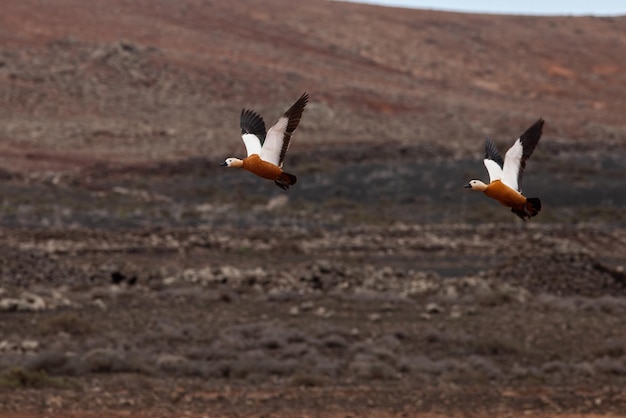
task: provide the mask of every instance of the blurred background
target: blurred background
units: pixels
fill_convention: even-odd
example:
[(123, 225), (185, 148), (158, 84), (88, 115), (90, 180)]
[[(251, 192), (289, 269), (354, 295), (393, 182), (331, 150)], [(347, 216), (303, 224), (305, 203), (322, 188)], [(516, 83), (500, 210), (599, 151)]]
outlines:
[[(545, 210), (533, 222), (597, 222), (623, 225), (625, 203), (623, 158), (626, 132), (624, 115), (623, 18), (612, 16), (559, 17), (487, 15), (390, 8), (331, 1), (287, 6), (281, 2), (234, 4), (218, 2), (94, 2), (92, 6), (65, 0), (58, 2), (9, 2), (2, 22), (0, 160), (4, 173), (0, 222), (7, 226), (93, 226), (198, 225), (223, 220), (206, 207), (232, 204), (236, 193), (238, 206), (227, 211), (245, 222), (249, 207), (281, 195), (293, 210), (279, 212), (277, 223), (296, 217), (306, 223), (312, 212), (338, 205), (381, 221), (435, 222), (514, 221), (500, 206), (460, 189), (469, 178), (487, 178), (482, 162), (484, 138), (490, 135), (504, 153), (516, 138), (540, 116), (547, 120), (541, 144), (527, 166), (523, 191), (543, 198)], [(304, 90), (311, 94), (311, 103), (293, 142), (285, 168), (300, 176), (299, 186), (285, 194), (244, 173), (227, 172), (217, 166), (226, 157), (244, 154), (237, 121), (242, 107), (256, 109), (270, 126)], [(250, 222), (268, 222), (270, 214)]]
[[(623, 10), (569, 1), (562, 9), (526, 2), (524, 9), (478, 2), (470, 9), (456, 3), (389, 2), (382, 5), (339, 1), (225, 0), (4, 0), (0, 23), (0, 311), (0, 388), (7, 401), (0, 411), (44, 411), (62, 416), (72, 410), (153, 412), (146, 416), (170, 416), (168, 411), (249, 415), (337, 410), (368, 416), (400, 416), (420, 412), (498, 411), (610, 413), (625, 408), (626, 329), (620, 319), (626, 311), (626, 117), (626, 19)], [(246, 172), (218, 167), (227, 156), (246, 156), (238, 122), (242, 107), (260, 112), (268, 127), (306, 90), (311, 98), (287, 154), (284, 169), (298, 176), (298, 183), (287, 192)], [(540, 117), (546, 120), (542, 138), (525, 169), (523, 192), (544, 202), (540, 215), (525, 223), (495, 201), (462, 188), (471, 178), (489, 179), (482, 161), (486, 136), (492, 138), (503, 155), (519, 135)]]

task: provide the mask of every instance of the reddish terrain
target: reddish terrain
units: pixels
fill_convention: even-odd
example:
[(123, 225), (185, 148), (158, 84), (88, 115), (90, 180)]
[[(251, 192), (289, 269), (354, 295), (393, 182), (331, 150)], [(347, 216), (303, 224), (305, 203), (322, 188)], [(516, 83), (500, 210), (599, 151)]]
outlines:
[[(623, 162), (626, 156), (626, 17), (545, 17), (477, 15), (385, 8), (332, 1), (114, 0), (4, 0), (0, 20), (0, 417), (294, 417), (403, 417), (484, 416), (579, 417), (624, 416), (626, 409), (626, 174)], [(287, 193), (247, 173), (217, 167), (225, 157), (244, 154), (237, 121), (242, 107), (256, 109), (270, 125), (305, 90), (312, 95), (284, 165), (300, 179)], [(493, 201), (461, 189), (469, 179), (487, 177), (481, 161), (484, 136), (492, 136), (502, 151), (539, 116), (547, 120), (543, 137), (525, 170), (524, 192), (542, 198), (543, 212), (526, 224)]]
[(456, 156), (480, 154), (480, 139), (485, 135), (508, 138), (542, 115), (548, 121), (546, 134), (569, 149), (575, 146), (592, 151), (595, 147), (624, 151), (625, 123), (623, 112), (626, 89), (626, 18), (496, 16), (385, 8), (330, 1), (292, 2), (285, 0), (237, 2), (193, 0), (179, 2), (144, 0), (133, 1), (111, 0), (106, 3), (65, 0), (54, 1), (6, 0), (0, 20), (0, 86), (3, 92), (1, 130), (5, 168), (29, 159), (28, 166), (49, 163), (54, 167), (80, 165), (83, 159), (126, 160), (174, 159), (200, 155), (218, 156), (241, 148), (236, 140), (238, 111), (244, 106), (253, 107), (269, 117), (307, 90), (313, 99), (299, 134), (299, 151), (323, 144), (372, 142), (390, 144), (437, 144)]

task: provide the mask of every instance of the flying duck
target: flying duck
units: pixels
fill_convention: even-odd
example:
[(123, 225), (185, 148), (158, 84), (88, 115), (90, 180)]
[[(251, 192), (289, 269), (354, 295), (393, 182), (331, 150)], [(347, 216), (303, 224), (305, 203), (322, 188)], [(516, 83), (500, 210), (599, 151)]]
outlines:
[(242, 168), (266, 179), (273, 180), (278, 187), (286, 190), (298, 180), (296, 176), (282, 171), (283, 162), (293, 134), (299, 123), (305, 107), (309, 99), (309, 95), (305, 92), (278, 120), (266, 133), (265, 123), (262, 117), (252, 110), (243, 109), (240, 118), (240, 125), (242, 137), (247, 151), (247, 157), (243, 159), (233, 158), (227, 158), (220, 166)]
[(484, 163), (489, 173), (490, 183), (486, 184), (479, 180), (472, 180), (464, 187), (473, 190), (484, 192), (487, 196), (497, 200), (503, 205), (511, 208), (511, 211), (524, 221), (537, 215), (541, 209), (541, 202), (539, 198), (527, 198), (521, 194), (521, 183), (526, 161), (532, 154), (542, 134), (544, 120), (540, 118), (520, 136), (506, 153), (504, 161), (491, 139), (486, 139)]

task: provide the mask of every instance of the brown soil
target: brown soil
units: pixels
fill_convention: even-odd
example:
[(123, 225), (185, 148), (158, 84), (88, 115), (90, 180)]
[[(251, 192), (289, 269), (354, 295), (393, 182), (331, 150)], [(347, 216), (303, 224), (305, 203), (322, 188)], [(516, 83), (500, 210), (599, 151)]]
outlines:
[[(0, 22), (0, 417), (294, 417), (409, 417), (478, 416), (581, 417), (622, 416), (626, 410), (626, 189), (626, 123), (623, 117), (625, 18), (488, 16), (401, 10), (327, 1), (128, 1), (6, 0)], [(312, 96), (285, 163), (300, 180), (288, 193), (247, 173), (217, 168), (224, 157), (243, 154), (237, 122), (241, 106), (259, 110), (268, 124), (305, 90)], [(547, 120), (545, 133), (525, 172), (524, 191), (543, 200), (542, 213), (525, 224), (495, 202), (461, 189), (467, 179), (487, 176), (481, 163), (483, 136), (492, 135), (502, 150), (540, 115)]]

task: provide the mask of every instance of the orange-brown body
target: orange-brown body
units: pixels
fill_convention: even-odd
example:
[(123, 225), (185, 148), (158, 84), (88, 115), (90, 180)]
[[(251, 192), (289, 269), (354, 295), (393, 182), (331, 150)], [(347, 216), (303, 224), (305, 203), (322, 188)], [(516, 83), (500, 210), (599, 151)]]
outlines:
[(253, 154), (242, 160), (242, 168), (260, 177), (275, 181), (278, 186), (286, 190), (291, 185), (295, 184), (297, 180), (296, 176), (283, 172), (281, 168), (274, 164), (262, 160), (258, 154)]
[(243, 168), (248, 171), (260, 177), (272, 180), (278, 180), (283, 172), (281, 168), (271, 163), (264, 161), (260, 158), (258, 154), (253, 154), (248, 157), (243, 159)]
[(499, 201), (502, 205), (520, 210), (524, 208), (527, 202), (527, 198), (517, 191), (506, 185), (499, 180), (495, 180), (488, 185), (484, 192), (487, 196)]

